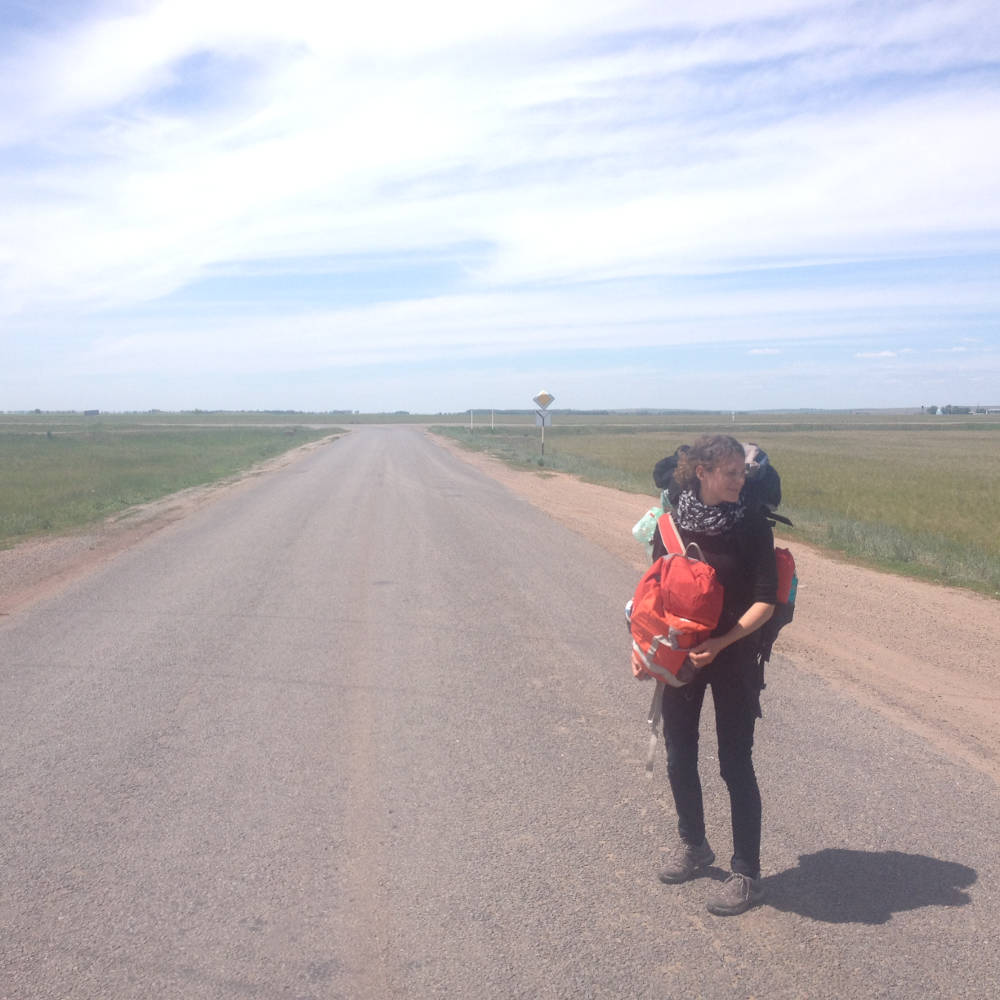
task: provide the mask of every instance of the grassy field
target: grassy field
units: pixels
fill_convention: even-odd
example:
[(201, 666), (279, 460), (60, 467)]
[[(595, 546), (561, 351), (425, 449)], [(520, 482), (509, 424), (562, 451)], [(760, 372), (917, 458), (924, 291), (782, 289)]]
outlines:
[[(796, 528), (782, 531), (869, 564), (1000, 595), (1000, 422), (994, 417), (895, 415), (868, 413), (720, 414), (557, 414), (546, 432), (544, 466), (655, 499), (651, 470), (656, 461), (699, 433), (718, 429), (764, 446), (781, 473), (784, 493), (782, 512), (794, 520)], [(0, 548), (34, 535), (71, 529), (187, 487), (220, 480), (298, 445), (357, 423), (429, 423), (467, 446), (490, 451), (517, 465), (539, 468), (541, 439), (532, 414), (483, 410), (470, 413), (445, 415), (192, 412), (106, 415), (56, 414), (0, 415)]]
[[(821, 422), (796, 414), (732, 422), (672, 417), (654, 431), (648, 425), (610, 426), (607, 421), (547, 428), (543, 466), (575, 474), (584, 479), (656, 498), (651, 472), (655, 462), (704, 430), (721, 430), (764, 447), (781, 474), (784, 498), (781, 511), (795, 522), (795, 529), (778, 529), (788, 540), (797, 537), (875, 566), (998, 595), (1000, 588), (1000, 430), (995, 418), (878, 418), (869, 415), (825, 416)], [(526, 427), (482, 428), (475, 433), (453, 427), (439, 429), (469, 447), (488, 450), (513, 463), (537, 468), (541, 463), (539, 429)]]
[(69, 415), (46, 419), (38, 417), (0, 417), (0, 547), (7, 547), (28, 537), (80, 527), (137, 504), (148, 502), (185, 488), (217, 481), (307, 442), (335, 432), (336, 428), (315, 429), (293, 424), (265, 427), (239, 426), (239, 421), (217, 421), (217, 426), (199, 426), (196, 421), (160, 422), (158, 417), (88, 418)]

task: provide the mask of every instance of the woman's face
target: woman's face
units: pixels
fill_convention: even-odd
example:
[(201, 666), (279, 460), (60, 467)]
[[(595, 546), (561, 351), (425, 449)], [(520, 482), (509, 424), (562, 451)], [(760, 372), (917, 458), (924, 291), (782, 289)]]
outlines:
[(702, 503), (711, 506), (724, 502), (738, 502), (740, 493), (745, 481), (745, 462), (742, 455), (736, 455), (724, 460), (711, 470), (699, 465), (695, 471), (700, 482)]

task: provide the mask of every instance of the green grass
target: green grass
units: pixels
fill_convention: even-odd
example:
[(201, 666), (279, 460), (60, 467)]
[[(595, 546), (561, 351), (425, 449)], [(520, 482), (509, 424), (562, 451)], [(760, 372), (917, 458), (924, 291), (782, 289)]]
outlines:
[[(788, 539), (797, 537), (871, 565), (995, 595), (1000, 593), (1000, 427), (959, 418), (953, 422), (886, 418), (881, 421), (831, 420), (805, 430), (797, 413), (779, 421), (716, 424), (716, 428), (762, 445), (781, 474), (784, 500), (780, 511), (796, 522), (793, 530), (778, 529)], [(657, 494), (651, 475), (653, 464), (705, 428), (685, 424), (652, 431), (644, 427), (556, 426), (546, 430), (544, 467), (574, 474), (586, 480), (653, 497)], [(526, 427), (469, 433), (467, 429), (438, 428), (468, 446), (493, 452), (516, 466), (540, 467), (540, 432)]]
[(1, 420), (0, 431), (0, 547), (7, 547), (27, 537), (70, 530), (185, 488), (218, 481), (307, 442), (330, 434), (334, 429), (305, 429), (299, 426), (269, 427), (163, 427), (137, 421), (82, 420), (74, 421)]

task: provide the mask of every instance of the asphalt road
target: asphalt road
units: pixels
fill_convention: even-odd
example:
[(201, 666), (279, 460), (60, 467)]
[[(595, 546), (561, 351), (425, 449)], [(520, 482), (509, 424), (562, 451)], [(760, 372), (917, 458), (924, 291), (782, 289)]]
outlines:
[[(771, 664), (756, 750), (764, 798), (766, 905), (738, 918), (714, 918), (703, 904), (722, 868), (679, 888), (659, 885), (654, 874), (674, 828), (661, 750), (652, 782), (643, 773), (648, 688), (629, 677), (621, 605), (635, 583), (633, 571), (407, 427), (364, 427), (272, 474), (254, 479), (121, 555), (59, 595), (0, 623), (0, 999), (253, 998), (760, 998), (995, 997), (1000, 979), (1000, 799), (997, 788), (783, 660)], [(717, 773), (709, 710), (704, 721), (703, 766), (710, 837), (721, 862), (730, 853), (727, 798)]]

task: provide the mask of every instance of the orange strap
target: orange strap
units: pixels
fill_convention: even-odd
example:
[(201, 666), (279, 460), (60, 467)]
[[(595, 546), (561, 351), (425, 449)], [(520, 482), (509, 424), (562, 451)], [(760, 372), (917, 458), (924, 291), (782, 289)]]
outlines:
[(685, 549), (677, 528), (670, 513), (666, 511), (658, 520), (658, 528), (662, 542), (669, 553), (676, 555), (685, 555)]

